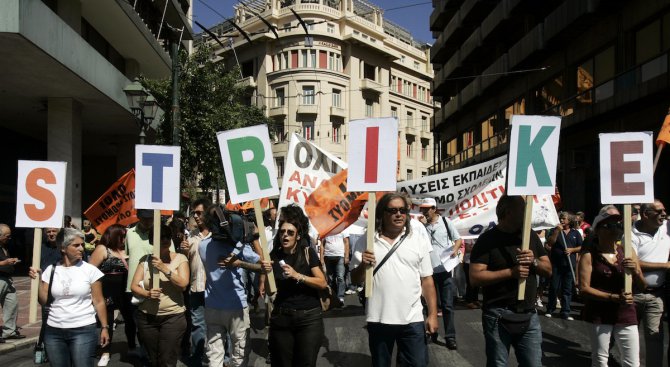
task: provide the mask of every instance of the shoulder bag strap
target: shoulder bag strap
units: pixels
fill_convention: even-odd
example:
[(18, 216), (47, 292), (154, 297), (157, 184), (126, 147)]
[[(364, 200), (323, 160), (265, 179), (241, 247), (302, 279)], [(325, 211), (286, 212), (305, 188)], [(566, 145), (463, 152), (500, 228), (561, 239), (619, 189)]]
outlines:
[(374, 268), (373, 272), (373, 276), (375, 275), (384, 264), (397, 249), (401, 244), (404, 240), (408, 234), (404, 234), (400, 239), (399, 241), (394, 244), (394, 245), (385, 256), (378, 265)]
[(447, 234), (447, 238), (448, 242), (451, 242), (451, 234), (449, 228), (449, 226), (445, 217), (444, 216), (440, 216), (445, 226), (445, 229)]
[[(52, 292), (52, 288), (57, 262), (52, 265), (52, 271), (50, 275), (50, 279), (48, 287), (47, 299), (46, 304), (42, 307), (49, 307), (53, 301)], [(47, 311), (42, 320), (42, 326), (40, 330), (39, 338), (37, 343), (42, 344), (47, 323), (49, 312)]]

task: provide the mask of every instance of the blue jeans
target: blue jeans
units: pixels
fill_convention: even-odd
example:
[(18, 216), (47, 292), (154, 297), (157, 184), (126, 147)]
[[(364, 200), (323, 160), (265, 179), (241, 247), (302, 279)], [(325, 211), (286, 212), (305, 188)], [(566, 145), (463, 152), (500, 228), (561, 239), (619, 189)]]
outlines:
[(542, 335), (540, 323), (537, 313), (533, 313), (530, 320), (529, 328), (523, 335), (514, 337), (508, 334), (506, 330), (499, 326), (498, 316), (505, 313), (514, 313), (513, 311), (502, 308), (490, 308), (484, 310), (482, 314), (482, 322), (485, 338), (487, 362), (486, 367), (504, 367), (508, 366), (509, 349), (511, 344), (514, 348), (516, 357), (520, 367), (536, 367), (542, 365)]
[(191, 354), (196, 361), (201, 361), (205, 354), (205, 347), (207, 338), (206, 335), (206, 330), (204, 304), (204, 292), (191, 292), (189, 299), (189, 307), (191, 318)]
[(329, 279), (328, 283), (335, 292), (338, 298), (344, 298), (345, 286), (344, 278), (345, 274), (344, 257), (334, 256), (325, 256), (325, 261), (327, 276)]
[(569, 266), (553, 266), (549, 293), (549, 297), (547, 309), (547, 313), (552, 313), (556, 310), (557, 302), (556, 302), (559, 290), (561, 293), (561, 317), (568, 317), (570, 310), (570, 305), (572, 296), (573, 282), (572, 272)]
[(50, 365), (54, 367), (90, 367), (95, 365), (96, 351), (96, 347), (99, 341), (99, 336), (95, 323), (86, 326), (75, 328), (56, 328), (49, 326), (46, 327), (44, 341)]
[(394, 325), (368, 322), (367, 327), (369, 335), (369, 346), (372, 358), (372, 367), (391, 367), (394, 344), (398, 343), (398, 363), (404, 366), (421, 367), (428, 366), (428, 359), (427, 336), (424, 322), (417, 322), (404, 325)]
[(438, 273), (434, 273), (433, 278), (435, 286), (442, 312), (446, 339), (455, 339), (456, 335), (454, 320), (454, 302), (455, 288), (454, 280), (452, 276), (452, 272), (442, 272)]

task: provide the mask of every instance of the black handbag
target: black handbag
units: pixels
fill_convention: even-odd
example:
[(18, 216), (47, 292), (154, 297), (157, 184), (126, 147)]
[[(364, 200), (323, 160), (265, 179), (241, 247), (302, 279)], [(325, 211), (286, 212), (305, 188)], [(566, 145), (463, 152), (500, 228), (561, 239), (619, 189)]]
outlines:
[(38, 340), (35, 345), (34, 350), (34, 364), (42, 364), (48, 362), (46, 350), (44, 343), (44, 336), (48, 318), (49, 312), (49, 307), (53, 301), (52, 292), (52, 286), (57, 263), (52, 264), (52, 271), (50, 275), (50, 279), (48, 289), (47, 298), (47, 302), (43, 307), (45, 308), (45, 312), (43, 312), (43, 316), (42, 323)]
[(504, 328), (507, 333), (512, 337), (523, 335), (530, 327), (530, 320), (534, 313), (503, 313), (498, 318), (498, 322), (500, 326)]

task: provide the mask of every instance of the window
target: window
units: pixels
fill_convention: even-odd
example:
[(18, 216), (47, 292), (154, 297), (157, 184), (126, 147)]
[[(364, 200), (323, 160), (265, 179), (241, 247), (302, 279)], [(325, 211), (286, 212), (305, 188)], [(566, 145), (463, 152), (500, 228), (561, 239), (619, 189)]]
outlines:
[[(314, 29), (314, 20), (304, 20), (304, 21), (307, 26), (308, 31), (313, 31)], [(315, 2), (318, 3), (318, 2), (319, 1)]]
[(409, 158), (413, 158), (414, 156), (413, 147), (414, 141), (412, 140), (407, 140), (406, 149), (406, 156)]
[(419, 70), (419, 62), (415, 61), (414, 60), (413, 67), (414, 65), (414, 69)]
[(341, 143), (341, 131), (342, 123), (338, 122), (332, 122), (332, 130), (331, 132), (332, 142), (337, 144)]
[(306, 122), (303, 122), (303, 138), (307, 140), (314, 140), (314, 121), (310, 121)]
[(424, 162), (425, 161), (428, 159), (428, 144), (422, 144), (421, 149), (421, 158)]
[(337, 107), (341, 107), (341, 90), (339, 89), (333, 89), (332, 92), (332, 106)]
[(391, 116), (397, 119), (398, 117), (398, 111), (397, 107), (391, 107)]
[(486, 151), (496, 146), (497, 146), (497, 140), (493, 139), (495, 135), (495, 126), (497, 122), (497, 116), (492, 114), (488, 119), (481, 123), (481, 143), (482, 141), (481, 147), (482, 151)]
[(276, 164), (278, 177), (276, 178), (282, 178), (284, 174), (284, 157), (275, 157), (275, 162)]
[(279, 88), (275, 89), (275, 96), (276, 94), (275, 105), (276, 107), (280, 107), (285, 106), (285, 89), (283, 88)]
[(409, 127), (413, 127), (413, 112), (407, 112), (407, 116), (406, 120), (407, 125), (405, 126)]
[(364, 63), (364, 73), (363, 75), (365, 79), (368, 79), (374, 81), (376, 80), (375, 75), (375, 66), (367, 63)]
[(327, 26), (327, 32), (330, 33), (335, 33), (335, 25), (333, 24), (328, 23)]
[(660, 53), (662, 45), (661, 44), (661, 24), (660, 20), (656, 20), (656, 21), (637, 31), (635, 35), (636, 49), (635, 59), (637, 64), (639, 64), (648, 60)]
[(426, 116), (422, 116), (421, 119), (421, 131), (426, 132), (430, 131), (429, 130), (428, 123), (428, 119)]
[(315, 104), (315, 93), (314, 86), (304, 86), (302, 90), (303, 98), (303, 104), (307, 105), (311, 105)]
[(341, 71), (341, 56), (338, 54), (333, 52), (329, 52), (328, 68), (331, 70), (336, 71)]
[(254, 73), (254, 65), (253, 60), (248, 60), (250, 61), (243, 62), (241, 66), (241, 70), (243, 78), (244, 77), (252, 77)]
[(292, 27), (292, 23), (285, 23), (283, 26), (283, 32), (290, 32)]
[(310, 67), (315, 68), (317, 67), (317, 61), (316, 54), (316, 50), (311, 50), (310, 52), (309, 50), (310, 60)]
[(406, 56), (405, 55), (401, 55), (400, 63), (401, 61), (401, 63), (405, 63)]
[(409, 169), (407, 169), (406, 175), (406, 179), (408, 180), (412, 180), (413, 178), (413, 170)]
[(308, 50), (302, 50), (301, 53), (302, 63), (302, 67), (306, 68), (307, 66), (308, 68)]
[(446, 148), (447, 157), (449, 157), (454, 156), (457, 152), (457, 140), (458, 139), (454, 138), (448, 142)]
[(365, 116), (368, 117), (374, 117), (374, 102), (370, 99), (366, 98), (365, 101)]
[(286, 139), (285, 126), (284, 119), (283, 118), (275, 120), (274, 126), (276, 135), (275, 141), (278, 142), (284, 142)]
[(289, 66), (289, 53), (287, 52), (285, 52), (280, 54), (280, 68), (283, 69), (287, 69)]

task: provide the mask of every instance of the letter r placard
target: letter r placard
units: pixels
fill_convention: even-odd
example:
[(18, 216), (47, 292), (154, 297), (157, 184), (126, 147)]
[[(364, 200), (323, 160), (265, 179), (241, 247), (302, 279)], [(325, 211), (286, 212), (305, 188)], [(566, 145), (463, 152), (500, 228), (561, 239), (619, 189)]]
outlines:
[(33, 161), (20, 161), (18, 163), (18, 170), (16, 212), (16, 227), (38, 228), (51, 227), (62, 227), (63, 221), (67, 162)]
[(653, 134), (649, 132), (628, 132), (625, 133), (600, 134), (600, 151), (601, 203), (606, 204), (622, 204), (649, 203), (654, 201), (653, 172)]
[(555, 193), (556, 175), (561, 124), (560, 117), (548, 116), (513, 115), (511, 120), (510, 155), (509, 153), (507, 192), (511, 195), (551, 195)]
[(279, 190), (277, 178), (277, 173), (272, 152), (267, 125), (258, 125), (244, 128), (219, 132), (217, 135), (227, 184), (232, 204), (279, 195)]
[(179, 210), (180, 188), (180, 147), (174, 146), (144, 145), (136, 145), (135, 168), (136, 173), (135, 206), (138, 209), (148, 209)]

